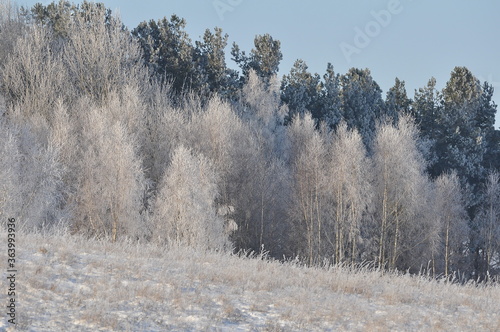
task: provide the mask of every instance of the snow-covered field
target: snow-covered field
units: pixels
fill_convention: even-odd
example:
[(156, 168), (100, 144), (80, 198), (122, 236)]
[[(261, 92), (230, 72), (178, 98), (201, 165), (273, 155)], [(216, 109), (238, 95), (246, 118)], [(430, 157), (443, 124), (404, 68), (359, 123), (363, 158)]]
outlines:
[[(338, 331), (346, 330), (365, 331), (409, 330), (414, 331), (500, 331), (500, 286), (462, 286), (427, 280), (423, 277), (387, 274), (367, 270), (350, 270), (346, 268), (315, 269), (302, 267), (293, 263), (282, 264), (259, 258), (244, 258), (216, 253), (202, 253), (187, 249), (166, 250), (154, 245), (143, 245), (92, 240), (67, 235), (49, 236), (17, 234), (16, 260), (18, 271), (16, 278), (17, 304), (16, 310), (17, 330), (38, 331)], [(6, 304), (7, 283), (6, 279), (7, 251), (6, 244), (2, 254), (3, 267), (2, 298)], [(6, 330), (10, 325), (4, 315), (0, 330)], [(0, 238), (7, 239), (7, 233), (0, 233)]]

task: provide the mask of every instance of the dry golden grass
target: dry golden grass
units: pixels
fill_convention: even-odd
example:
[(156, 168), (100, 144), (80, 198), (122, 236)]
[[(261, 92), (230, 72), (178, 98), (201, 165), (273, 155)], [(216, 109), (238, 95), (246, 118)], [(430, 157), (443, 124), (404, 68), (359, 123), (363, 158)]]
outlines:
[(108, 331), (117, 330), (129, 331), (202, 330), (280, 331), (327, 330), (380, 331), (395, 330), (408, 331), (421, 330), (444, 331), (500, 331), (500, 287), (496, 285), (456, 284), (430, 280), (422, 276), (398, 275), (372, 270), (365, 266), (357, 269), (348, 267), (307, 268), (295, 263), (281, 263), (268, 260), (264, 257), (248, 257), (178, 248), (169, 250), (153, 245), (141, 245), (130, 243), (111, 243), (101, 240), (89, 240), (76, 236), (44, 236), (32, 234), (19, 234), (18, 254), (19, 266), (19, 315), (25, 330), (35, 331), (90, 330)]

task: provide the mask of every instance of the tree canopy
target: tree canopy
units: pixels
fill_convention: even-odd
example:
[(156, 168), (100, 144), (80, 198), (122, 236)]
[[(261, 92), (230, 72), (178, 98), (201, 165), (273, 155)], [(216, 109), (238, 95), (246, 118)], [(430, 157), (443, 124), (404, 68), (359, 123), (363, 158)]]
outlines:
[(194, 43), (185, 29), (188, 22), (178, 16), (142, 22), (130, 32), (104, 4), (87, 2), (77, 5), (64, 1), (20, 9), (0, 1), (0, 48), (0, 215), (16, 217), (27, 230), (47, 230), (63, 227), (82, 234), (116, 241), (125, 238), (171, 245), (193, 246), (201, 250), (249, 250), (268, 254), (278, 259), (301, 258), (305, 264), (372, 262), (377, 267), (418, 272), (426, 265), (432, 274), (449, 276), (460, 269), (463, 278), (485, 279), (500, 273), (499, 212), (500, 132), (494, 128), (496, 108), (491, 84), (479, 81), (467, 67), (454, 67), (443, 89), (438, 91), (434, 77), (409, 97), (403, 80), (398, 78), (385, 95), (368, 68), (350, 68), (346, 74), (336, 73), (330, 62), (322, 75), (310, 72), (305, 60), (298, 59), (286, 76), (278, 77), (282, 54), (280, 41), (267, 34), (256, 36), (249, 54), (234, 43), (231, 52), (233, 65), (241, 70), (230, 69), (225, 57), (228, 37), (220, 28), (208, 29)]

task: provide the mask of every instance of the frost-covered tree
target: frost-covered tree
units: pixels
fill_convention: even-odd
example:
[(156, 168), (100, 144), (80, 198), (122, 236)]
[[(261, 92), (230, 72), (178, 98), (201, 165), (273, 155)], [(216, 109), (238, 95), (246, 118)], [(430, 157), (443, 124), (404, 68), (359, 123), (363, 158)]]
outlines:
[[(79, 147), (78, 144), (78, 136), (75, 131), (76, 130), (75, 119), (71, 118), (67, 109), (62, 100), (58, 100), (52, 113), (49, 119), (50, 126), (48, 138), (50, 146), (57, 151), (57, 161), (61, 168), (62, 185), (63, 187), (61, 192), (63, 199), (61, 203), (61, 207), (71, 214), (75, 197), (74, 195), (76, 187), (77, 171)], [(68, 216), (68, 223), (72, 221), (72, 216)]]
[(27, 30), (25, 36), (18, 41), (13, 53), (7, 60), (1, 74), (3, 90), (9, 109), (17, 105), (23, 113), (29, 115), (35, 112), (49, 120), (56, 101), (60, 99), (67, 105), (76, 103), (80, 97), (85, 96), (100, 103), (105, 103), (112, 92), (117, 91), (126, 86), (141, 86), (147, 78), (140, 63), (141, 55), (139, 46), (123, 28), (121, 21), (110, 13), (103, 5), (84, 2), (81, 6), (70, 6), (70, 13), (60, 28), (64, 30), (64, 37), (54, 35), (54, 21), (59, 14), (50, 14), (52, 9), (59, 13), (59, 7), (67, 8), (68, 2), (61, 1), (58, 5), (51, 4), (46, 8), (40, 5), (40, 9), (51, 23), (43, 24), (34, 23)]
[(0, 133), (2, 143), (0, 149), (0, 213), (3, 222), (10, 218), (16, 218), (19, 228), (28, 231), (36, 231), (44, 227), (48, 228), (59, 221), (63, 213), (58, 209), (62, 198), (61, 185), (62, 168), (58, 161), (58, 149), (39, 138), (36, 128), (36, 124), (26, 123), (19, 124), (8, 122), (3, 117), (0, 121)]
[(492, 101), (494, 89), (488, 82), (484, 82), (482, 86), (482, 93), (479, 104), (480, 110), (476, 119), (477, 124), (485, 134), (486, 151), (483, 160), (483, 167), (488, 170), (500, 170), (500, 130), (494, 129), (495, 121), (495, 117), (497, 110), (497, 105)]
[(498, 272), (498, 261), (500, 254), (500, 177), (499, 173), (495, 171), (491, 171), (488, 175), (483, 191), (483, 196), (484, 200), (476, 218), (477, 220), (478, 232), (482, 243), (481, 247), (483, 252), (486, 265), (486, 273), (491, 274), (494, 272)]
[(238, 45), (234, 42), (231, 52), (233, 59), (243, 71), (243, 78), (246, 80), (251, 69), (255, 70), (258, 76), (266, 83), (268, 83), (270, 78), (278, 73), (280, 63), (283, 57), (281, 50), (281, 44), (279, 40), (274, 40), (272, 36), (268, 34), (257, 35), (254, 40), (254, 47), (248, 56), (246, 55), (244, 51), (240, 51)]
[(377, 83), (373, 79), (368, 69), (360, 70), (362, 69), (351, 68), (347, 74), (343, 75), (341, 81), (342, 91), (341, 95), (342, 111), (342, 115), (349, 128), (357, 128), (362, 137), (365, 144), (370, 147), (370, 143), (374, 136), (375, 127), (375, 123), (382, 113), (384, 107), (384, 103), (381, 95), (382, 91)]
[[(4, 64), (6, 59), (13, 51), (18, 38), (19, 38), (25, 33), (26, 25), (23, 19), (20, 11), (16, 4), (10, 0), (0, 0), (0, 68)], [(1, 70), (0, 72), (0, 81), (1, 79)]]
[(333, 137), (330, 149), (331, 157), (329, 167), (326, 172), (327, 182), (327, 202), (332, 208), (330, 220), (333, 224), (332, 231), (329, 240), (333, 243), (335, 262), (339, 263), (345, 261), (356, 262), (360, 248), (363, 217), (369, 212), (372, 203), (371, 168), (362, 139), (356, 129), (348, 130), (346, 123), (340, 123)]
[(326, 72), (323, 76), (322, 88), (320, 96), (320, 107), (321, 109), (320, 114), (320, 119), (326, 123), (330, 128), (334, 128), (340, 122), (342, 118), (341, 111), (341, 91), (340, 89), (341, 79), (339, 74), (335, 74), (333, 67), (330, 63), (328, 63)]
[(65, 69), (62, 62), (61, 56), (54, 51), (50, 32), (44, 28), (35, 27), (30, 27), (27, 34), (18, 40), (13, 51), (8, 57), (5, 64), (1, 67), (2, 89), (4, 95), (6, 99), (8, 110), (17, 107), (25, 116), (30, 116), (35, 113), (48, 119), (57, 99), (63, 98), (69, 88), (66, 81)]
[(415, 119), (416, 123), (419, 127), (421, 134), (430, 138), (435, 138), (435, 133), (436, 125), (435, 120), (437, 119), (437, 115), (439, 111), (441, 100), (441, 94), (436, 88), (436, 80), (433, 76), (424, 88), (415, 89), (415, 94), (411, 109), (411, 113)]
[[(196, 153), (202, 154), (210, 159), (217, 175), (217, 185), (220, 194), (217, 199), (217, 207), (231, 212), (225, 215), (227, 220), (232, 218), (238, 225), (238, 232), (232, 235), (237, 247), (245, 241), (240, 241), (248, 235), (249, 227), (242, 226), (250, 221), (244, 214), (245, 207), (242, 203), (246, 195), (244, 191), (251, 175), (251, 163), (255, 155), (251, 145), (252, 134), (249, 129), (235, 112), (229, 103), (223, 101), (216, 96), (209, 100), (205, 106), (200, 105), (189, 108), (192, 110), (186, 142)], [(246, 233), (244, 237), (241, 232)]]
[(117, 16), (106, 17), (107, 10), (103, 5), (89, 3), (90, 8), (80, 15), (76, 15), (71, 22), (68, 34), (68, 42), (65, 48), (63, 60), (67, 69), (70, 87), (74, 90), (73, 94), (77, 96), (86, 96), (99, 103), (105, 103), (112, 92), (118, 90), (122, 87), (138, 81), (144, 84), (147, 79), (142, 66), (138, 65), (141, 61), (141, 53), (139, 44), (130, 36), (129, 32), (123, 29), (123, 24)]
[(466, 67), (456, 67), (442, 92), (443, 106), (436, 119), (439, 124), (439, 134), (436, 141), (438, 161), (435, 166), (435, 175), (452, 169), (456, 170), (460, 178), (469, 182), (473, 187), (477, 185), (484, 173), (484, 169), (482, 165), (485, 152), (485, 128), (477, 121), (482, 112), (480, 105), (482, 90), (479, 82)]
[(308, 71), (308, 67), (304, 61), (299, 59), (295, 61), (289, 75), (284, 75), (282, 80), (281, 91), (281, 99), (288, 105), (290, 112), (288, 116), (288, 122), (297, 114), (302, 116), (305, 112), (310, 111), (314, 119), (320, 119), (322, 115), (318, 114), (317, 115), (319, 94), (321, 89), (320, 82), (320, 78), (318, 74), (313, 75)]
[(292, 254), (289, 244), (290, 225), (287, 212), (288, 200), (290, 192), (289, 183), (289, 170), (281, 159), (266, 155), (257, 137), (254, 142), (254, 155), (246, 160), (245, 165), (241, 165), (241, 178), (239, 182), (241, 190), (236, 193), (234, 218), (238, 225), (238, 229), (233, 236), (237, 249), (250, 249), (258, 253), (264, 250), (274, 257), (281, 257)]
[(206, 106), (192, 113), (192, 117), (191, 126), (189, 134), (189, 142), (195, 151), (201, 153), (211, 160), (216, 171), (219, 175), (220, 187), (222, 197), (225, 202), (231, 198), (232, 186), (237, 185), (233, 181), (238, 181), (235, 177), (236, 167), (239, 152), (245, 151), (246, 138), (242, 135), (244, 128), (243, 123), (237, 116), (229, 104), (223, 101), (218, 97), (213, 97)]
[(457, 271), (459, 260), (462, 258), (463, 246), (467, 240), (468, 232), (468, 220), (459, 179), (456, 172), (442, 174), (435, 180), (435, 195), (434, 204), (435, 214), (439, 231), (440, 246), (437, 249), (441, 252), (440, 256), (445, 264), (441, 265), (438, 261), (438, 266), (441, 266), (446, 278), (452, 271)]
[(141, 22), (131, 33), (138, 39), (142, 49), (144, 62), (157, 77), (162, 80), (171, 80), (174, 91), (179, 92), (188, 87), (196, 87), (197, 82), (195, 80), (196, 74), (193, 59), (194, 48), (190, 39), (185, 29), (187, 21), (173, 14), (169, 21), (166, 17), (157, 21), (153, 20)]
[(126, 125), (119, 121), (112, 121), (105, 109), (90, 106), (90, 110), (83, 117), (81, 131), (79, 164), (77, 170), (78, 177), (77, 181), (75, 227), (79, 230), (98, 236), (108, 237), (113, 241), (122, 236), (140, 237), (145, 235), (144, 218), (144, 197), (146, 186), (141, 161), (138, 157), (138, 144), (136, 138), (128, 133)]
[(234, 163), (236, 184), (234, 191), (235, 219), (239, 226), (233, 237), (237, 248), (244, 248), (251, 249), (257, 252), (263, 249), (276, 257), (280, 257), (284, 254), (290, 254), (287, 245), (289, 223), (286, 217), (287, 199), (290, 192), (289, 187), (289, 170), (284, 159), (285, 141), (285, 133), (283, 122), (286, 109), (281, 103), (279, 96), (279, 87), (274, 76), (268, 84), (264, 84), (254, 71), (250, 70), (249, 77), (241, 92), (240, 104), (237, 108), (237, 113), (244, 125), (240, 127), (240, 135), (237, 159)]
[(17, 133), (8, 126), (3, 119), (0, 122), (0, 137), (2, 144), (0, 147), (0, 214), (3, 226), (5, 219), (17, 216), (17, 212), (12, 203), (21, 201), (21, 187), (22, 189), (20, 174), (17, 172), (21, 165), (22, 157), (19, 150)]
[[(33, 7), (26, 9), (24, 14), (28, 22), (33, 23), (37, 25), (46, 27), (50, 29), (55, 37), (63, 39), (68, 37), (68, 32), (71, 19), (71, 16), (75, 14), (77, 7), (68, 1), (62, 0), (56, 2), (52, 2), (45, 6), (43, 3), (36, 3)], [(85, 3), (89, 4), (86, 0)]]
[(254, 133), (263, 137), (259, 139), (265, 146), (265, 153), (280, 156), (283, 154), (284, 128), (283, 126), (285, 117), (288, 111), (288, 107), (280, 102), (279, 87), (276, 76), (271, 78), (267, 85), (260, 79), (255, 71), (250, 70), (248, 80), (242, 88), (241, 103), (238, 112), (243, 121), (248, 121), (249, 125), (253, 127)]
[(155, 200), (153, 212), (153, 238), (171, 245), (184, 245), (204, 249), (224, 249), (229, 245), (227, 234), (224, 229), (224, 218), (217, 213), (216, 202), (219, 194), (217, 184), (217, 176), (211, 162), (201, 154), (196, 154), (186, 147), (180, 146), (173, 153), (170, 164), (159, 186), (158, 193)]
[(436, 82), (435, 78), (431, 78), (428, 82), (426, 86), (415, 91), (414, 99), (412, 103), (410, 112), (414, 118), (417, 125), (420, 131), (421, 137), (427, 141), (429, 146), (427, 152), (428, 168), (427, 170), (432, 177), (436, 177), (440, 174), (435, 174), (433, 165), (437, 162), (436, 140), (437, 141), (439, 137), (439, 125), (436, 120), (441, 110), (441, 94), (436, 88)]
[(147, 129), (145, 135), (147, 142), (144, 146), (144, 153), (145, 155), (143, 160), (145, 172), (154, 187), (159, 183), (164, 173), (166, 168), (170, 163), (170, 158), (175, 148), (182, 143), (187, 135), (188, 121), (187, 112), (183, 109), (173, 105), (168, 87), (153, 83), (150, 88), (150, 100), (145, 100), (145, 125)]
[(234, 97), (237, 88), (236, 84), (237, 72), (226, 67), (225, 50), (227, 43), (228, 35), (222, 33), (222, 29), (216, 27), (212, 33), (209, 29), (206, 29), (201, 41), (196, 41), (195, 46), (193, 60), (195, 63), (199, 77), (199, 85), (198, 89), (201, 94), (207, 95), (212, 93), (216, 93), (223, 98), (229, 98)]
[(286, 121), (291, 121), (295, 114), (299, 114), (303, 115), (308, 110), (317, 122), (324, 121), (330, 128), (334, 128), (341, 120), (340, 78), (340, 76), (334, 73), (333, 66), (329, 63), (322, 81), (318, 74), (311, 74), (308, 70), (306, 63), (302, 60), (297, 60), (291, 70), (289, 75), (284, 75), (282, 80), (281, 89), (281, 100), (289, 106), (289, 114)]
[(394, 86), (390, 88), (387, 94), (385, 102), (385, 116), (392, 120), (396, 123), (400, 114), (410, 114), (411, 100), (407, 96), (405, 86), (405, 82), (400, 80), (396, 77)]
[(378, 224), (378, 250), (377, 259), (378, 265), (382, 267), (387, 264), (391, 268), (407, 268), (408, 261), (400, 261), (401, 257), (414, 249), (416, 238), (414, 233), (422, 231), (421, 225), (422, 219), (421, 212), (426, 204), (426, 198), (424, 194), (428, 185), (428, 180), (425, 174), (425, 161), (418, 148), (418, 132), (415, 125), (409, 116), (401, 116), (396, 126), (389, 123), (384, 123), (378, 126), (374, 141), (373, 152), (375, 203), (375, 217)]
[(323, 250), (325, 244), (324, 228), (327, 220), (325, 194), (327, 184), (326, 179), (326, 150), (325, 137), (315, 130), (315, 123), (309, 112), (302, 117), (297, 114), (288, 130), (290, 139), (291, 155), (293, 201), (289, 216), (294, 220), (294, 235), (302, 244), (303, 248), (298, 248), (307, 259), (308, 264), (318, 263), (322, 258)]

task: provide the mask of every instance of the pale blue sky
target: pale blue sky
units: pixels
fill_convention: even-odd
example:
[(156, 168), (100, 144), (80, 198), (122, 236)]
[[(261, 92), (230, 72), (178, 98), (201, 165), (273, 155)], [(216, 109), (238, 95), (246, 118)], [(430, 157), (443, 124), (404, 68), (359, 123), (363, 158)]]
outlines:
[[(436, 77), (439, 90), (443, 87), (455, 66), (467, 66), (481, 81), (488, 80), (496, 89), (494, 97), (496, 104), (500, 104), (500, 1), (496, 0), (469, 1), (461, 0), (358, 0), (328, 1), (278, 0), (154, 0), (133, 1), (103, 0), (108, 9), (118, 10), (125, 24), (130, 28), (145, 20), (169, 17), (174, 13), (187, 20), (187, 31), (193, 40), (199, 40), (206, 28), (221, 27), (229, 36), (228, 52), (233, 41), (237, 42), (242, 50), (251, 51), (255, 34), (270, 33), (274, 38), (280, 40), (284, 57), (280, 67), (280, 74), (287, 74), (296, 59), (300, 58), (306, 61), (311, 72), (325, 73), (327, 62), (332, 63), (336, 72), (345, 73), (351, 67), (368, 68), (385, 93), (394, 83), (395, 77), (405, 80), (408, 94), (412, 98), (414, 94), (414, 89), (425, 86), (432, 76)], [(38, 1), (19, 1), (19, 4), (32, 5)], [(228, 66), (235, 67), (228, 55), (227, 60)], [(497, 128), (500, 123), (500, 112), (497, 112)], [(341, 45), (346, 49), (343, 53)]]

